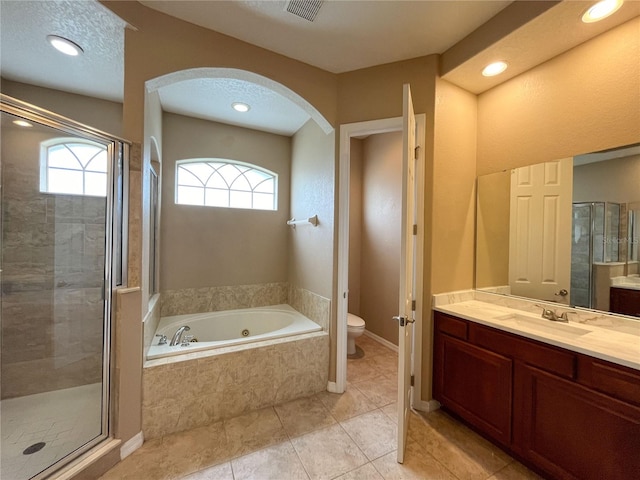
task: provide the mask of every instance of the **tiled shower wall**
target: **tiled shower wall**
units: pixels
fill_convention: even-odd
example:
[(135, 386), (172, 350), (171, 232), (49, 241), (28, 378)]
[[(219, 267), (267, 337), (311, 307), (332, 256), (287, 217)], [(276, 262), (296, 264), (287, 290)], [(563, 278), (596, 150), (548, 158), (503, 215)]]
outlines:
[(104, 272), (105, 198), (45, 194), (39, 193), (39, 163), (37, 157), (25, 159), (18, 155), (6, 154), (11, 151), (3, 147), (2, 248), (2, 398), (9, 398), (82, 385), (101, 381), (103, 310), (102, 293)]

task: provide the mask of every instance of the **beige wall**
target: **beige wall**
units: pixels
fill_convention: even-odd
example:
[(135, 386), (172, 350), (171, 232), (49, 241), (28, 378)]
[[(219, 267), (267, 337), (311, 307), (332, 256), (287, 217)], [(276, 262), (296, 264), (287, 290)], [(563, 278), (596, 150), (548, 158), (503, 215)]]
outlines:
[(573, 190), (573, 202), (581, 202), (604, 201), (618, 203), (636, 202), (640, 200), (640, 155), (616, 159), (574, 167)]
[(350, 145), (350, 177), (349, 200), (349, 270), (348, 287), (349, 291), (348, 300), (348, 312), (360, 316), (360, 298), (361, 268), (362, 218), (362, 187), (363, 165), (363, 140), (352, 138)]
[(476, 236), (476, 288), (503, 286), (509, 284), (509, 235), (511, 170), (478, 177), (477, 186), (478, 194), (477, 205)]
[(119, 103), (60, 91), (7, 80), (3, 78), (0, 85), (2, 93), (42, 108), (110, 134), (122, 137), (122, 119), (123, 105)]
[(364, 141), (362, 186), (361, 263), (360, 276), (361, 280), (360, 305), (360, 312), (366, 323), (367, 330), (397, 345), (398, 341), (398, 325), (390, 320), (398, 312), (399, 292), (402, 206), (402, 132), (392, 132), (370, 136)]
[[(289, 193), (291, 150), (291, 139), (287, 137), (173, 114), (165, 113), (163, 127), (163, 165), (161, 247), (160, 261), (162, 268), (160, 283), (162, 291), (196, 287), (208, 287), (280, 282), (287, 280), (288, 244), (286, 220), (289, 213)], [(278, 211), (217, 208), (175, 204), (175, 164), (177, 160), (190, 158), (225, 158), (255, 164), (278, 174)]]
[(640, 16), (589, 41), (480, 95), (478, 99), (478, 175), (635, 143), (640, 142), (640, 61)]
[(288, 229), (289, 247), (289, 267), (288, 280), (293, 287), (305, 289), (326, 298), (332, 298), (333, 280), (334, 198), (335, 173), (334, 164), (334, 133), (326, 135), (317, 124), (310, 120), (291, 138), (291, 190), (289, 218), (304, 219), (318, 215), (318, 226), (302, 225), (295, 228), (286, 227), (286, 219), (281, 224)]
[(432, 212), (433, 216), (431, 253), (432, 257), (431, 279), (432, 285), (432, 293), (440, 293), (473, 287), (475, 229), (476, 137), (477, 126), (476, 122), (477, 114), (476, 96), (439, 78), (436, 85), (436, 99), (433, 180), (432, 190), (433, 194)]

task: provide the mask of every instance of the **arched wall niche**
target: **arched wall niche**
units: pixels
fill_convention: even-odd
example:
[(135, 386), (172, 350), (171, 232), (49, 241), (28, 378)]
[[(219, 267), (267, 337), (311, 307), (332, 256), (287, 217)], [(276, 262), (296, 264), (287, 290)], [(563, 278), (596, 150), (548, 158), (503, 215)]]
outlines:
[(281, 95), (298, 106), (309, 115), (314, 122), (323, 130), (325, 134), (329, 134), (333, 131), (333, 127), (317, 109), (309, 102), (297, 93), (282, 84), (267, 77), (245, 70), (232, 68), (212, 67), (202, 67), (183, 70), (170, 73), (147, 81), (146, 86), (148, 92), (155, 92), (165, 86), (171, 85), (178, 82), (195, 79), (210, 78), (228, 78), (246, 81), (269, 89)]

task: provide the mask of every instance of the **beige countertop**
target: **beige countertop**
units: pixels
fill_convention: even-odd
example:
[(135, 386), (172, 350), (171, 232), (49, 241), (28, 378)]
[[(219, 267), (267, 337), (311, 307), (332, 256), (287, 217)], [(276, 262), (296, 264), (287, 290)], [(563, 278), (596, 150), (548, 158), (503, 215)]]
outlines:
[(623, 288), (625, 289), (640, 290), (640, 277), (637, 275), (614, 277), (611, 280), (611, 287)]
[[(531, 302), (524, 310), (475, 299), (468, 299), (468, 295), (462, 301), (444, 302), (434, 301), (435, 310), (501, 330), (622, 365), (640, 370), (640, 321), (612, 315), (594, 314), (590, 312), (578, 311), (568, 308), (560, 309), (569, 312), (569, 323), (557, 322), (541, 318), (541, 309)], [(559, 305), (551, 306), (545, 303), (545, 308), (558, 309)]]

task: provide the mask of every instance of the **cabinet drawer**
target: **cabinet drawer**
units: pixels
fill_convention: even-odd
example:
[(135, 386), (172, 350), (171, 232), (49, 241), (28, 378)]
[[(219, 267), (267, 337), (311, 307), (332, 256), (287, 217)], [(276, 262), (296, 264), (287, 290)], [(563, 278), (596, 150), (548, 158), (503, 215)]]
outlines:
[(582, 384), (619, 399), (640, 406), (640, 372), (635, 370), (580, 354), (578, 366), (578, 381)]
[(468, 322), (464, 320), (461, 320), (439, 312), (435, 312), (435, 330), (460, 339), (466, 340), (468, 337)]
[(472, 323), (469, 327), (469, 342), (511, 358), (516, 358), (528, 364), (553, 373), (565, 378), (576, 379), (576, 355), (572, 353), (541, 344), (533, 340), (521, 338), (514, 335)]

